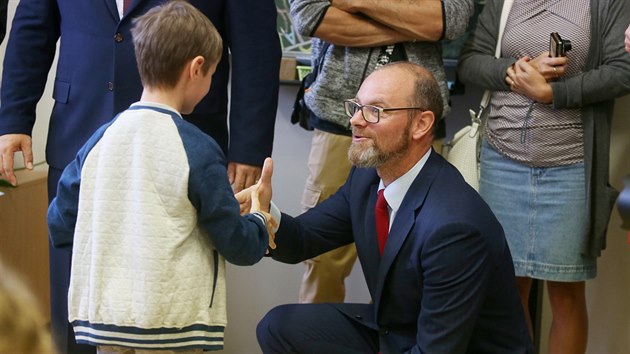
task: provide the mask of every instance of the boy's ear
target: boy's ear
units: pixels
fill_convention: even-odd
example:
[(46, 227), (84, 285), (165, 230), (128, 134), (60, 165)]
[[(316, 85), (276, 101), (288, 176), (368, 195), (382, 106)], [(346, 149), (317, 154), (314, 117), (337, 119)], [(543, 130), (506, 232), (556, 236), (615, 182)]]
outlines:
[(198, 75), (203, 76), (203, 72), (202, 68), (204, 63), (205, 63), (205, 58), (202, 56), (197, 56), (191, 60), (189, 67), (190, 69), (190, 77), (192, 78)]

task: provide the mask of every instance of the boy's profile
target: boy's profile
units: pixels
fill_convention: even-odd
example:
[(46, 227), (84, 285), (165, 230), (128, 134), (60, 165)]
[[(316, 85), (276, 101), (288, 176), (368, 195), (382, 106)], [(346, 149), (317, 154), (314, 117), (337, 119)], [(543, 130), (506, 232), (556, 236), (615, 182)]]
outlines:
[(209, 90), (213, 74), (222, 52), (221, 37), (206, 16), (185, 1), (173, 1), (151, 10), (136, 20), (132, 33), (138, 66), (144, 89), (141, 99), (100, 129), (91, 137), (64, 171), (59, 183), (57, 196), (50, 205), (48, 219), (51, 241), (55, 247), (71, 249), (73, 253), (68, 301), (69, 317), (78, 343), (95, 345), (100, 353), (131, 352), (136, 349), (193, 352), (222, 349), (226, 314), (225, 260), (240, 265), (250, 265), (259, 261), (266, 252), (270, 239), (266, 226), (268, 215), (261, 212), (241, 216), (227, 176), (225, 157), (216, 142), (193, 125), (183, 120), (180, 113), (189, 113)]

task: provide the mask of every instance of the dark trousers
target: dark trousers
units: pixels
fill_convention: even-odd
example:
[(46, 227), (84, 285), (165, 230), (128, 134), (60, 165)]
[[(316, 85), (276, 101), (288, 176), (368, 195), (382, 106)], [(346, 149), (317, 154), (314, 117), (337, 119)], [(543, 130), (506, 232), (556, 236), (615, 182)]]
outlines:
[[(55, 346), (59, 354), (92, 354), (96, 353), (96, 347), (88, 345), (77, 345), (75, 340), (73, 328), (68, 321), (68, 293), (70, 277), (71, 255), (70, 251), (54, 249), (49, 242), (49, 249), (50, 261), (49, 261), (50, 273), (51, 332)], [(49, 203), (55, 197), (57, 190), (57, 185), (62, 172), (61, 170), (50, 167), (48, 175), (48, 191)]]
[(268, 312), (258, 325), (256, 333), (258, 341), (263, 353), (268, 354), (274, 353), (283, 354), (295, 353), (304, 354), (310, 353), (317, 354), (325, 353), (330, 354), (362, 354), (377, 353), (379, 349), (378, 340), (378, 332), (349, 317), (340, 311), (332, 304), (301, 304), (281, 305)]

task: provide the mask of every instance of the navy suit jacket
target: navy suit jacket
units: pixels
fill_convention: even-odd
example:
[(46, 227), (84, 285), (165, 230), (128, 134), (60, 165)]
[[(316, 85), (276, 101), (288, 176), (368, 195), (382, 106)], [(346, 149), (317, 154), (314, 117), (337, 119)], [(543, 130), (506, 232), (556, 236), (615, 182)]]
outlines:
[[(43, 92), (56, 50), (56, 43), (60, 39), (59, 56), (53, 92), (55, 103), (50, 121), (46, 153), (48, 162), (52, 166), (61, 169), (70, 161), (95, 130), (140, 98), (142, 88), (137, 69), (130, 30), (134, 19), (165, 0), (135, 0), (127, 15), (120, 20), (115, 0), (21, 0), (16, 11), (4, 61), (0, 113), (0, 135), (11, 133), (31, 134), (35, 119), (35, 108)], [(209, 17), (224, 40), (224, 53), (213, 79), (211, 91), (195, 110), (193, 123), (212, 136), (226, 149), (227, 141), (228, 81), (230, 73), (228, 47), (231, 53), (232, 73), (230, 119), (230, 148), (227, 160), (254, 165), (262, 165), (264, 158), (271, 155), (279, 80), (280, 46), (276, 28), (276, 8), (273, 0), (191, 0), (190, 2)]]
[(278, 247), (271, 252), (274, 259), (289, 263), (296, 263), (354, 241), (373, 304), (337, 304), (338, 309), (353, 319), (380, 331), (380, 353), (404, 353), (456, 354), (529, 353), (531, 348), (523, 310), (519, 300), (511, 256), (501, 226), (487, 205), (463, 179), (457, 170), (433, 151), (427, 162), (409, 189), (393, 222), (382, 258), (378, 251), (374, 212), (379, 178), (374, 169), (353, 168), (345, 186), (327, 200), (296, 218), (283, 214), (275, 241)]

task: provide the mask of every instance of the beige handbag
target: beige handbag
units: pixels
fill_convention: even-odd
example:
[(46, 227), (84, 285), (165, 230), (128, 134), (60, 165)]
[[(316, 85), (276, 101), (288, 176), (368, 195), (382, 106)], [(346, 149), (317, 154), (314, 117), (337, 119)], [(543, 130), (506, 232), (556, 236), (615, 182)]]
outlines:
[(464, 127), (455, 133), (454, 137), (446, 144), (443, 150), (443, 154), (449, 162), (455, 166), (460, 172), (468, 184), (470, 184), (475, 190), (479, 190), (479, 147), (481, 139), (481, 119), (476, 112), (471, 109), (469, 112), (471, 119), (471, 124)]
[[(454, 134), (452, 139), (446, 143), (442, 152), (446, 159), (458, 169), (468, 184), (470, 184), (475, 190), (479, 190), (479, 161), (481, 141), (483, 129), (483, 118), (485, 118), (485, 111), (490, 101), (491, 95), (491, 91), (485, 90), (477, 113), (473, 109), (469, 110), (471, 124), (464, 127)], [(495, 57), (500, 57), (501, 49), (501, 40), (506, 20), (514, 0), (506, 0), (503, 5), (500, 22), (499, 33), (495, 53)]]

